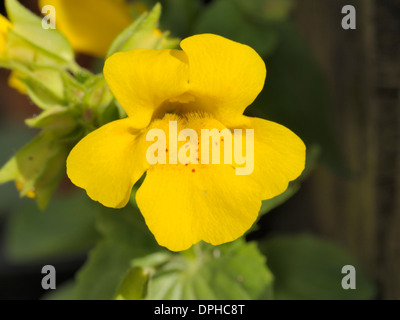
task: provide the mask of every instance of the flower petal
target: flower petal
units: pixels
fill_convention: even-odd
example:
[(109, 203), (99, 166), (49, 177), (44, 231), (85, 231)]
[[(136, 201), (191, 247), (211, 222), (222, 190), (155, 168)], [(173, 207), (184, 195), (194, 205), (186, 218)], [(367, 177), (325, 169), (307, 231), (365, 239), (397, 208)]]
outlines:
[(254, 170), (251, 177), (260, 183), (262, 187), (262, 198), (263, 200), (272, 198), (282, 193), (287, 189), (289, 182), (294, 180), (299, 177), (305, 168), (306, 152), (306, 147), (301, 139), (295, 134), (284, 126), (273, 122), (258, 118), (242, 117), (243, 124), (237, 127), (242, 127), (246, 129), (254, 129)]
[(194, 36), (184, 39), (181, 43), (181, 47), (188, 57), (190, 69), (190, 90), (197, 99), (198, 104), (202, 109), (211, 113), (219, 120), (225, 120), (225, 122), (234, 117), (241, 116), (246, 108), (254, 101), (263, 88), (266, 76), (266, 69), (265, 64), (261, 57), (251, 48), (247, 46), (213, 34), (204, 34)]
[(170, 166), (156, 165), (148, 171), (144, 182), (136, 194), (136, 200), (149, 228), (154, 235), (159, 244), (173, 251), (179, 251), (188, 249), (194, 244), (202, 240), (212, 244), (217, 245), (235, 240), (244, 234), (251, 226), (257, 218), (261, 203), (259, 184), (245, 176), (239, 176), (235, 174), (235, 169), (229, 165), (212, 165), (188, 167), (187, 170), (177, 172)]
[(90, 197), (108, 207), (120, 208), (125, 206), (129, 200), (132, 188), (135, 183), (143, 174), (148, 167), (146, 159), (145, 141), (142, 133), (132, 130), (130, 118), (112, 122), (92, 132), (79, 142), (72, 150), (67, 160), (67, 172), (69, 177), (74, 184), (85, 189)]
[(46, 5), (51, 5), (55, 7), (57, 16), (57, 26), (66, 36), (76, 51), (100, 57), (104, 57), (108, 49), (115, 37), (127, 27), (128, 27), (132, 20), (129, 14), (129, 6), (124, 0), (40, 0), (39, 3), (40, 8)]
[(104, 69), (104, 75), (111, 90), (128, 115), (133, 119), (135, 128), (145, 128), (150, 122), (156, 109), (160, 107), (162, 103), (170, 99), (174, 99), (182, 95), (188, 89), (188, 68), (186, 55), (181, 50), (161, 50), (140, 49), (122, 53), (116, 53), (107, 60)]
[(8, 79), (8, 85), (12, 88), (16, 89), (18, 91), (22, 94), (27, 95), (27, 90), (25, 85), (20, 79), (20, 75), (21, 75), (19, 71), (13, 70), (10, 75)]
[(4, 17), (4, 16), (0, 14), (0, 53), (3, 53), (5, 50), (7, 43), (7, 37), (8, 29), (12, 26), (8, 19)]

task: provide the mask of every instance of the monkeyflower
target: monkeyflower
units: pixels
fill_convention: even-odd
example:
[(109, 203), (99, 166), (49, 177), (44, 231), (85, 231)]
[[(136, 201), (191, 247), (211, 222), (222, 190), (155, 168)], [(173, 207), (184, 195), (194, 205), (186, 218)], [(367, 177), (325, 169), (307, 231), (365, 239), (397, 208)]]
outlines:
[[(216, 245), (235, 240), (246, 232), (256, 220), (262, 200), (273, 198), (286, 190), (289, 182), (297, 178), (305, 167), (305, 146), (301, 139), (288, 129), (276, 123), (261, 119), (244, 116), (243, 112), (255, 99), (263, 88), (266, 76), (266, 67), (260, 56), (251, 47), (211, 34), (203, 34), (187, 38), (181, 42), (181, 50), (166, 50), (139, 49), (123, 53), (116, 53), (105, 62), (104, 74), (111, 90), (128, 115), (127, 118), (109, 123), (89, 134), (74, 147), (67, 160), (67, 173), (74, 184), (85, 189), (90, 197), (108, 207), (121, 208), (128, 204), (133, 186), (146, 172), (144, 181), (136, 193), (136, 201), (146, 223), (160, 245), (174, 251), (185, 250), (201, 240)], [(205, 150), (204, 145), (222, 150), (227, 142), (235, 141), (235, 161), (229, 161), (229, 154), (223, 153), (224, 161), (217, 163)], [(238, 174), (237, 169), (244, 166), (236, 157), (236, 144), (239, 151), (246, 151), (247, 160), (253, 163), (253, 168), (246, 174)], [(214, 131), (220, 139), (214, 141), (215, 135), (204, 140), (202, 134), (205, 129)], [(165, 137), (155, 134), (155, 129), (165, 133)], [(152, 150), (155, 157), (149, 159)]]

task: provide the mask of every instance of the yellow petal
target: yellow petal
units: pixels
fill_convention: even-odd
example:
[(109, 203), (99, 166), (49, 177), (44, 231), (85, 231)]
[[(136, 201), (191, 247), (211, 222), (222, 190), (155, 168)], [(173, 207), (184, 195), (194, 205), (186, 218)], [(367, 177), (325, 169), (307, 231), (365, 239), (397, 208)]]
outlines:
[[(35, 199), (36, 197), (36, 193), (34, 189), (33, 188), (27, 191), (25, 196), (31, 199)], [(21, 180), (16, 180), (16, 186), (17, 190), (21, 192), (23, 189), (23, 182), (19, 181)]]
[(190, 69), (190, 91), (196, 98), (196, 107), (209, 112), (215, 116), (218, 120), (224, 120), (225, 125), (234, 118), (242, 115), (244, 111), (255, 99), (263, 88), (266, 76), (266, 69), (265, 64), (261, 57), (251, 48), (247, 46), (213, 34), (204, 34), (194, 36), (184, 39), (181, 43), (181, 47), (188, 57)]
[(287, 189), (289, 182), (294, 180), (299, 177), (305, 168), (306, 152), (306, 148), (302, 140), (294, 133), (282, 125), (269, 121), (263, 119), (246, 117), (242, 116), (242, 124), (236, 126), (246, 129), (254, 129), (254, 171), (250, 176), (261, 184), (262, 190), (262, 198), (263, 200), (272, 198), (282, 193)]
[(56, 11), (56, 25), (59, 30), (64, 33), (76, 51), (100, 57), (104, 57), (108, 51), (109, 47), (118, 34), (128, 27), (132, 20), (129, 13), (130, 11), (128, 4), (122, 0), (39, 0), (39, 4), (40, 8), (46, 5), (51, 5), (55, 7)]
[(7, 36), (8, 30), (11, 26), (11, 23), (5, 17), (0, 14), (0, 53), (3, 53), (5, 50), (7, 42)]
[(238, 176), (232, 166), (226, 165), (212, 165), (188, 167), (184, 170), (177, 171), (173, 166), (156, 165), (149, 169), (144, 182), (136, 194), (136, 200), (149, 228), (159, 244), (173, 251), (179, 251), (188, 249), (194, 244), (202, 240), (212, 244), (217, 245), (235, 240), (241, 236), (249, 229), (256, 219), (261, 205), (258, 183), (246, 176)]
[(144, 144), (143, 134), (131, 129), (131, 122), (129, 118), (112, 122), (96, 130), (88, 135), (77, 144), (71, 152), (67, 160), (67, 172), (69, 177), (74, 184), (85, 189), (90, 197), (108, 207), (120, 208), (125, 206), (129, 201), (131, 190), (136, 181), (140, 178), (148, 167), (145, 156), (146, 152)]
[(20, 92), (20, 93), (25, 95), (27, 94), (27, 90), (25, 84), (19, 79), (20, 75), (20, 72), (13, 70), (10, 75), (8, 79), (8, 85), (13, 88)]
[(181, 46), (184, 50), (135, 50), (125, 53), (117, 53), (106, 61), (104, 72), (107, 81), (116, 98), (127, 112), (136, 122), (135, 126), (139, 128), (147, 126), (153, 117), (162, 117), (162, 113), (168, 111), (180, 112), (205, 111), (227, 124), (235, 123), (235, 118), (240, 118), (245, 108), (253, 102), (263, 87), (266, 75), (265, 64), (259, 55), (249, 47), (216, 35), (205, 34), (188, 38), (182, 41)]
[(186, 62), (186, 56), (182, 51), (176, 50), (161, 50), (139, 49), (124, 53), (116, 53), (107, 60), (104, 69), (104, 75), (111, 90), (119, 102), (134, 122), (134, 128), (145, 128), (150, 122), (154, 113), (162, 104), (170, 99), (177, 98), (187, 91), (188, 87), (188, 66)]

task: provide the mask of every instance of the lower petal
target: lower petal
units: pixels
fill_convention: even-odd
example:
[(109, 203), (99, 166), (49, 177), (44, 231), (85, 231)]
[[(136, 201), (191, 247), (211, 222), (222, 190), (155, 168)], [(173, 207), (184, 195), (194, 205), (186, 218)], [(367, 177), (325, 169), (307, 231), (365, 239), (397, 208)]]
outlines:
[(282, 193), (287, 189), (289, 182), (294, 180), (299, 177), (305, 168), (306, 152), (306, 147), (303, 142), (297, 135), (287, 128), (277, 123), (258, 118), (243, 117), (243, 123), (240, 127), (247, 129), (254, 129), (254, 170), (250, 177), (259, 182), (262, 188), (262, 198), (263, 200), (272, 198)]
[(67, 160), (67, 173), (72, 182), (79, 187), (84, 188), (92, 199), (99, 202), (108, 207), (119, 208), (123, 207), (128, 203), (133, 185), (143, 174), (148, 166), (145, 156), (145, 142), (141, 133), (132, 131), (131, 126), (131, 121), (129, 118), (112, 122), (92, 132), (79, 142), (72, 150)]
[(246, 176), (239, 176), (231, 165), (192, 165), (185, 168), (176, 170), (173, 166), (157, 165), (148, 170), (145, 180), (136, 195), (136, 200), (149, 228), (154, 235), (159, 244), (173, 251), (185, 250), (201, 240), (216, 245), (235, 240), (244, 234), (256, 220), (261, 205), (261, 201), (259, 184)]

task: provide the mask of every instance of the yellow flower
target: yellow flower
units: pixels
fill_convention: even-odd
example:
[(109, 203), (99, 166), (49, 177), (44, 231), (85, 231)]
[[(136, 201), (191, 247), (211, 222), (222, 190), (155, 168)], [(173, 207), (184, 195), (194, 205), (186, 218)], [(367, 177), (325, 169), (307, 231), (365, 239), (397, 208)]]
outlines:
[(75, 50), (79, 52), (101, 57), (105, 56), (111, 44), (118, 34), (131, 24), (133, 20), (130, 15), (130, 6), (123, 0), (39, 0), (39, 5), (41, 9), (46, 5), (52, 5), (56, 10), (56, 26), (68, 39)]
[[(204, 34), (187, 38), (180, 43), (183, 50), (156, 50), (144, 49), (115, 54), (106, 61), (104, 75), (113, 93), (128, 114), (128, 118), (110, 123), (93, 132), (80, 141), (71, 152), (67, 161), (67, 171), (72, 183), (85, 189), (90, 197), (108, 207), (121, 208), (128, 203), (132, 187), (146, 171), (146, 178), (136, 194), (136, 201), (149, 227), (159, 244), (175, 251), (185, 250), (201, 240), (216, 245), (235, 240), (246, 232), (256, 220), (262, 200), (274, 197), (285, 191), (289, 183), (300, 175), (305, 165), (305, 145), (292, 131), (278, 124), (261, 119), (243, 116), (243, 112), (255, 99), (263, 88), (266, 75), (265, 64), (259, 55), (249, 47), (212, 34)], [(254, 169), (251, 175), (236, 175), (237, 164), (217, 164), (171, 163), (150, 165), (146, 157), (150, 143), (145, 139), (150, 130), (157, 128), (168, 132), (170, 138), (171, 132), (166, 129), (171, 121), (176, 121), (179, 130), (189, 127), (198, 133), (203, 129), (254, 129)], [(174, 152), (185, 142), (171, 150), (171, 143), (167, 144), (166, 153)], [(198, 143), (199, 150), (203, 143)]]
[[(9, 20), (4, 17), (5, 16), (0, 15), (0, 55), (4, 53), (6, 51), (8, 30), (13, 27)], [(17, 71), (13, 71), (10, 76), (8, 82), (10, 86), (11, 87), (16, 89), (21, 93), (26, 94), (26, 89), (24, 84), (18, 79), (18, 75), (19, 75)]]
[(15, 89), (22, 94), (26, 95), (27, 94), (27, 90), (25, 85), (19, 78), (21, 75), (21, 73), (15, 70), (13, 70), (10, 75), (8, 79), (8, 84), (10, 87)]
[[(26, 192), (26, 197), (30, 198), (31, 199), (35, 199), (36, 197), (36, 193), (33, 188), (27, 191)], [(20, 192), (22, 191), (24, 187), (24, 183), (19, 180), (16, 180), (16, 186), (18, 191)]]
[(0, 54), (1, 54), (5, 51), (7, 43), (7, 35), (8, 31), (11, 26), (11, 24), (5, 17), (0, 14)]

